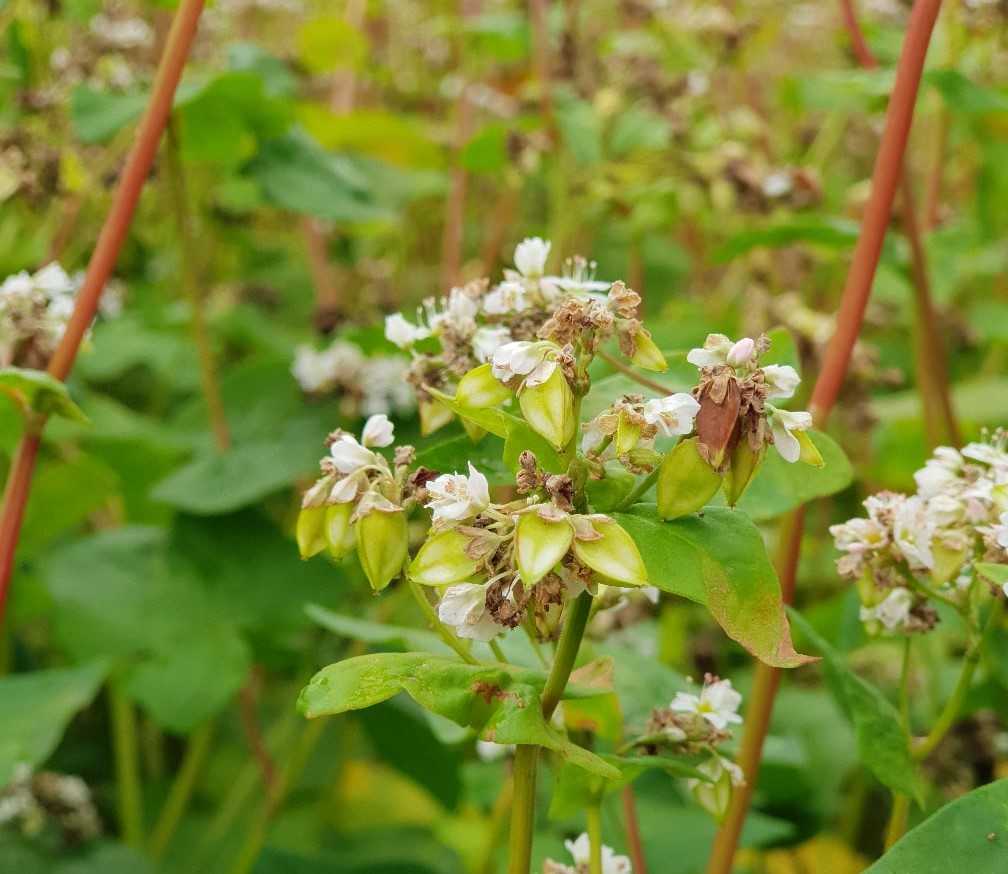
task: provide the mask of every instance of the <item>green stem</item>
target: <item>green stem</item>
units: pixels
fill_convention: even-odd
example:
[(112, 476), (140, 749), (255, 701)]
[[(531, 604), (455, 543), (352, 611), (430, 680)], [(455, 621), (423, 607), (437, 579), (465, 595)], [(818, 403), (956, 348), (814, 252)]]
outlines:
[(544, 668), (548, 668), (548, 662), (541, 646), (536, 636), (535, 630), (531, 620), (527, 616), (522, 625), (528, 639), (536, 657)]
[(410, 590), (432, 628), (437, 632), (444, 642), (466, 662), (474, 665), (479, 664), (478, 660), (472, 655), (468, 648), (443, 625), (421, 586), (406, 575), (405, 576)]
[(120, 831), (123, 842), (135, 848), (143, 847), (143, 818), (142, 793), (138, 763), (138, 738), (136, 712), (123, 687), (122, 678), (117, 676), (109, 681), (108, 694), (117, 786), (117, 806)]
[(887, 850), (901, 838), (906, 830), (908, 818), (910, 801), (909, 796), (902, 794), (894, 794), (893, 803), (888, 826), (885, 835), (884, 848)]
[(590, 851), (589, 858), (589, 874), (603, 874), (602, 863), (602, 828), (600, 808), (596, 803), (587, 807), (586, 812)]
[(211, 719), (198, 728), (189, 739), (185, 755), (151, 835), (148, 848), (152, 857), (158, 859), (164, 854), (189, 804), (196, 782), (202, 771), (210, 748), (215, 729), (215, 722)]
[(656, 467), (655, 470), (650, 473), (640, 481), (622, 502), (616, 507), (616, 511), (621, 511), (630, 507), (646, 494), (654, 485), (659, 475), (660, 467)]
[(516, 750), (513, 768), (513, 792), (511, 825), (509, 849), (510, 853), (508, 874), (529, 874), (531, 866), (531, 858), (535, 811), (536, 770), (539, 751), (539, 746), (519, 745)]
[(664, 396), (672, 395), (672, 390), (666, 386), (641, 374), (606, 351), (599, 349), (596, 354), (611, 366), (618, 371), (639, 384), (652, 390)]
[(962, 669), (954, 691), (927, 737), (913, 750), (914, 757), (919, 760), (927, 758), (942, 741), (957, 719), (969, 691), (976, 668), (978, 664), (985, 639), (1000, 617), (1002, 609), (1002, 599), (996, 598), (991, 608), (984, 626), (980, 633), (975, 635), (965, 655)]
[(577, 656), (590, 614), (593, 601), (592, 595), (586, 591), (568, 605), (569, 612), (559, 638), (553, 663), (544, 688), (542, 698), (542, 712), (547, 721), (551, 718), (564, 692)]
[(489, 647), (497, 660), (502, 663), (507, 664), (508, 660), (496, 640), (491, 640), (489, 643)]
[[(885, 836), (885, 849), (891, 847), (905, 833), (909, 814), (909, 796), (901, 793), (894, 793), (890, 817)], [(909, 683), (911, 656), (912, 637), (908, 636), (904, 642), (899, 692), (899, 708), (901, 723), (909, 738)]]
[(496, 874), (497, 868), (495, 862), (497, 851), (506, 832), (508, 814), (511, 809), (513, 794), (513, 779), (509, 776), (505, 781), (491, 811), (487, 837), (482, 856), (482, 860), (477, 870), (481, 874)]

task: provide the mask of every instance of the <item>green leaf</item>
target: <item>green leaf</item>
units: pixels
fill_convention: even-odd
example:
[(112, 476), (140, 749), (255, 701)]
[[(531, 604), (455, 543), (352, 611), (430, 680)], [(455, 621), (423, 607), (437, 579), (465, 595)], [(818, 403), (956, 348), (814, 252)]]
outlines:
[(637, 505), (628, 512), (613, 514), (615, 518), (634, 538), (647, 566), (650, 582), (661, 590), (705, 604), (725, 632), (763, 662), (778, 667), (794, 667), (811, 660), (794, 650), (777, 576), (767, 554), (760, 531), (743, 512), (719, 508), (708, 508), (702, 516), (686, 517), (667, 522), (660, 521), (654, 505)]
[(823, 457), (824, 467), (814, 467), (801, 462), (787, 463), (772, 447), (767, 450), (762, 464), (737, 506), (755, 520), (761, 521), (781, 515), (809, 501), (842, 491), (853, 481), (853, 467), (844, 452), (832, 438), (823, 432), (812, 430), (807, 432)]
[(974, 566), (977, 573), (995, 585), (1003, 587), (1008, 585), (1008, 565), (991, 563), (976, 563)]
[(1004, 874), (1008, 849), (1008, 779), (1002, 779), (977, 789), (945, 806), (903, 837), (876, 863), (866, 870), (865, 874), (944, 874), (951, 871), (967, 871), (971, 874)]
[[(351, 658), (323, 668), (302, 691), (298, 704), (302, 713), (309, 718), (362, 709), (389, 699), (400, 692), (405, 692), (423, 707), (460, 725), (477, 729), (487, 738), (502, 744), (533, 744), (550, 748), (566, 761), (607, 778), (617, 779), (620, 772), (594, 754), (576, 745), (547, 723), (542, 716), (540, 694), (546, 678), (541, 672), (496, 666), (475, 666), (425, 653), (379, 653)], [(564, 697), (592, 696), (600, 692), (569, 687)]]
[(851, 247), (857, 239), (859, 228), (857, 223), (845, 219), (799, 218), (775, 223), (762, 228), (747, 229), (729, 238), (714, 254), (714, 260), (719, 263), (725, 263), (747, 253), (755, 248), (780, 248), (798, 243), (809, 243), (832, 249), (845, 249)]
[(491, 485), (514, 484), (513, 472), (503, 458), (505, 450), (501, 439), (493, 435), (489, 435), (475, 445), (465, 434), (420, 447), (417, 456), (417, 463), (437, 471), (446, 472), (458, 470), (465, 467), (465, 461), (471, 461), (476, 468), (487, 477)]
[(304, 21), (298, 32), (298, 56), (304, 65), (313, 73), (322, 73), (340, 69), (356, 69), (366, 56), (368, 48), (367, 40), (361, 33), (349, 24), (342, 15), (317, 15)]
[[(520, 468), (519, 458), (524, 449), (533, 452), (541, 468), (550, 473), (562, 473), (566, 471), (567, 464), (558, 452), (549, 444), (547, 440), (537, 433), (523, 421), (516, 418), (510, 425), (504, 448), (503, 459), (513, 473)], [(509, 484), (514, 482), (513, 476), (507, 480)]]
[(76, 713), (90, 703), (107, 674), (107, 663), (94, 662), (73, 668), (49, 670), (0, 677), (0, 787), (9, 784), (16, 767), (22, 765), (34, 768), (44, 763), (60, 741), (67, 724)]
[(949, 108), (955, 113), (976, 114), (1001, 114), (1008, 113), (1008, 94), (1004, 89), (986, 87), (973, 82), (958, 70), (953, 69), (929, 70), (925, 75), (925, 80), (939, 92)]
[(316, 604), (308, 604), (304, 610), (312, 620), (322, 627), (348, 639), (388, 646), (394, 646), (407, 650), (423, 650), (447, 656), (451, 651), (438, 635), (428, 631), (420, 629), (374, 622), (340, 614)]
[(43, 371), (13, 367), (0, 368), (0, 391), (13, 398), (19, 406), (47, 416), (57, 415), (78, 422), (88, 422), (87, 418), (83, 411), (71, 400), (66, 384)]
[(822, 655), (825, 676), (834, 696), (854, 727), (861, 761), (880, 781), (894, 791), (921, 800), (921, 786), (910, 750), (910, 740), (896, 708), (879, 689), (851, 671), (842, 655), (823, 639), (797, 611), (789, 610), (792, 622)]
[(83, 143), (100, 143), (109, 139), (125, 126), (139, 117), (147, 103), (147, 95), (143, 93), (128, 93), (124, 94), (100, 91), (87, 85), (79, 85), (73, 91), (70, 98), (70, 115), (75, 135)]
[(468, 421), (499, 437), (506, 438), (514, 423), (520, 421), (517, 417), (505, 411), (495, 407), (471, 407), (457, 400), (452, 396), (433, 388), (428, 388), (429, 393), (455, 414)]

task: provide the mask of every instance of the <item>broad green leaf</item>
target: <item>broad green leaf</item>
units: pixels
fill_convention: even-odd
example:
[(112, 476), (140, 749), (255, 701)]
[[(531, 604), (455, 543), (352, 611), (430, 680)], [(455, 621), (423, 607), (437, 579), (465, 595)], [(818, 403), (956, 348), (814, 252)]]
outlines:
[(811, 466), (802, 462), (788, 463), (771, 447), (767, 449), (763, 462), (737, 506), (755, 520), (761, 521), (781, 515), (809, 501), (842, 491), (853, 481), (853, 470), (850, 462), (838, 444), (828, 434), (813, 430), (808, 433), (823, 457), (824, 466), (820, 468)]
[(476, 468), (487, 477), (491, 485), (514, 484), (514, 477), (512, 471), (504, 460), (504, 445), (499, 437), (489, 435), (475, 445), (465, 434), (418, 446), (417, 463), (440, 472), (450, 472), (465, 468), (465, 461), (471, 461)]
[(48, 416), (52, 415), (59, 416), (78, 422), (86, 422), (87, 418), (83, 412), (71, 398), (65, 384), (44, 371), (12, 367), (0, 368), (0, 391), (12, 398), (19, 407)]
[(125, 126), (139, 117), (147, 104), (147, 95), (143, 93), (127, 93), (123, 94), (100, 91), (88, 85), (79, 85), (72, 91), (70, 99), (70, 115), (76, 137), (83, 143), (100, 143), (106, 141)]
[[(564, 473), (567, 468), (567, 463), (555, 449), (540, 435), (531, 429), (522, 419), (516, 419), (510, 424), (504, 447), (503, 460), (513, 473), (520, 468), (519, 459), (522, 452), (526, 450), (533, 452), (541, 468), (550, 473)], [(513, 475), (507, 482), (514, 483)]]
[(721, 263), (730, 261), (756, 248), (779, 248), (799, 243), (809, 243), (832, 249), (846, 249), (853, 245), (858, 236), (858, 223), (844, 219), (800, 218), (775, 223), (762, 228), (748, 229), (729, 238), (714, 254), (714, 260)]
[(865, 766), (884, 784), (896, 792), (921, 800), (921, 786), (910, 750), (910, 739), (895, 707), (878, 688), (856, 675), (848, 666), (843, 656), (821, 637), (797, 611), (789, 610), (792, 622), (822, 655), (824, 672), (834, 696), (854, 727), (861, 759)]
[(667, 522), (660, 521), (654, 505), (638, 505), (627, 512), (614, 514), (615, 518), (634, 538), (648, 568), (650, 582), (664, 591), (689, 598), (705, 605), (727, 634), (765, 663), (780, 667), (794, 667), (811, 660), (794, 650), (777, 576), (769, 559), (759, 530), (743, 512), (719, 508), (708, 508), (702, 516), (687, 517)]
[(951, 871), (965, 871), (971, 874), (1004, 874), (1008, 850), (1008, 779), (1002, 779), (977, 789), (945, 806), (903, 837), (878, 861), (866, 870), (865, 874), (944, 874)]
[(69, 720), (92, 700), (107, 673), (107, 663), (92, 662), (78, 667), (9, 675), (0, 679), (0, 787), (9, 783), (17, 766), (25, 765), (32, 769), (43, 764), (58, 744)]
[(971, 114), (1008, 114), (1008, 92), (1003, 88), (993, 88), (980, 85), (972, 81), (959, 71), (954, 69), (929, 70), (925, 75), (926, 83), (933, 85), (953, 112)]
[[(547, 747), (567, 761), (605, 777), (618, 778), (619, 772), (595, 755), (573, 743), (546, 722), (542, 716), (540, 694), (546, 678), (541, 672), (495, 666), (475, 666), (425, 653), (377, 653), (348, 659), (329, 666), (318, 673), (302, 691), (298, 705), (302, 713), (309, 718), (362, 709), (389, 699), (402, 690), (423, 707), (460, 725), (476, 728), (486, 738), (502, 744), (533, 744)], [(568, 687), (565, 697), (600, 694), (593, 690), (580, 690)]]

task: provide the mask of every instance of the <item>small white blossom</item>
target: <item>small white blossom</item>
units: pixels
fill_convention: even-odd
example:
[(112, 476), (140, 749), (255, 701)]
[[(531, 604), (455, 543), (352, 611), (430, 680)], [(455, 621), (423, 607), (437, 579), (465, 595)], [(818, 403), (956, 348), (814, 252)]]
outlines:
[(396, 346), (404, 349), (410, 347), (420, 340), (430, 336), (430, 330), (423, 326), (414, 325), (408, 321), (399, 313), (386, 316), (385, 322), (385, 337)]
[(796, 370), (789, 365), (767, 365), (762, 368), (768, 390), (767, 398), (772, 399), (786, 399), (792, 397), (801, 381), (800, 377)]
[(557, 367), (557, 361), (549, 355), (553, 344), (528, 341), (514, 341), (505, 344), (497, 349), (492, 358), (492, 375), (505, 384), (517, 376), (524, 377), (524, 384), (531, 387), (541, 384), (549, 378)]
[(478, 361), (484, 363), (492, 359), (498, 349), (512, 340), (509, 329), (505, 327), (481, 327), (475, 333), (472, 340), (473, 353)]
[(1008, 550), (1008, 512), (1005, 512), (1000, 515), (998, 524), (994, 526), (992, 532), (995, 542), (1003, 549)]
[(700, 369), (708, 368), (726, 364), (729, 351), (733, 348), (734, 344), (728, 337), (722, 334), (709, 334), (702, 348), (693, 348), (687, 355), (687, 361)]
[(789, 411), (778, 409), (767, 404), (766, 408), (769, 414), (775, 448), (784, 460), (790, 463), (798, 462), (801, 452), (801, 446), (793, 432), (808, 430), (812, 425), (812, 417), (810, 413), (802, 411)]
[(743, 338), (732, 345), (726, 356), (726, 363), (735, 368), (747, 366), (753, 362), (756, 354), (756, 346), (755, 341), (751, 338)]
[(860, 607), (860, 621), (869, 622), (873, 620), (880, 622), (885, 629), (893, 631), (903, 627), (909, 619), (914, 597), (910, 590), (902, 587), (897, 587), (890, 591), (886, 598), (874, 607)]
[(528, 278), (537, 278), (543, 275), (545, 270), (545, 265), (550, 253), (551, 243), (538, 237), (533, 237), (525, 239), (517, 245), (514, 255), (515, 266), (522, 275)]
[(522, 312), (529, 308), (525, 288), (520, 282), (512, 281), (505, 281), (487, 294), (483, 301), (483, 311), (489, 315), (504, 315)]
[(361, 469), (375, 463), (376, 458), (374, 453), (359, 443), (353, 435), (345, 433), (340, 433), (330, 446), (330, 455), (337, 471), (346, 474), (355, 473)]
[(427, 484), (427, 491), (431, 499), (425, 505), (433, 511), (433, 518), (435, 522), (443, 521), (456, 522), (472, 518), (486, 508), (490, 501), (488, 479), (469, 462), (469, 477), (462, 474), (443, 474)]
[(464, 583), (451, 586), (446, 589), (438, 605), (438, 616), (441, 622), (453, 628), (457, 636), (461, 638), (487, 642), (503, 631), (502, 627), (494, 622), (486, 607), (486, 587), (480, 584)]
[(644, 404), (642, 414), (647, 423), (657, 428), (665, 436), (685, 435), (692, 431), (695, 419), (700, 409), (700, 405), (689, 393), (677, 393), (664, 398), (647, 400)]
[(934, 523), (927, 510), (927, 504), (917, 495), (905, 499), (897, 505), (893, 517), (893, 543), (912, 569), (919, 570), (924, 569), (929, 570), (935, 566), (931, 543), (934, 532)]
[(699, 696), (684, 692), (677, 692), (670, 706), (673, 711), (680, 712), (694, 713), (702, 717), (719, 730), (724, 730), (731, 723), (741, 724), (742, 718), (737, 712), (742, 700), (741, 695), (733, 688), (730, 680), (719, 680), (704, 684)]
[(394, 440), (394, 426), (385, 414), (377, 414), (369, 417), (363, 427), (361, 442), (364, 447), (376, 446), (381, 447), (389, 446)]
[[(614, 850), (604, 844), (601, 848), (602, 864), (602, 874), (632, 874), (632, 867), (628, 857), (615, 854)], [(588, 870), (591, 848), (590, 839), (587, 833), (582, 833), (575, 841), (565, 840), (565, 846), (575, 862), (576, 870)]]

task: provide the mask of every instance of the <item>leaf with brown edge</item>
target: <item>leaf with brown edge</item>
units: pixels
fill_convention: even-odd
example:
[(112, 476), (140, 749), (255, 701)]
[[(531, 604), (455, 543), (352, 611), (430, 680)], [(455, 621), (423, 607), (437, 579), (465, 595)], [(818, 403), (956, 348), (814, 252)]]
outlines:
[(654, 505), (641, 504), (624, 513), (612, 515), (635, 540), (648, 568), (649, 582), (664, 591), (689, 598), (705, 605), (726, 634), (763, 662), (774, 667), (794, 667), (816, 660), (795, 651), (777, 577), (757, 526), (739, 510), (709, 507), (699, 516), (689, 516), (666, 522), (661, 520)]

